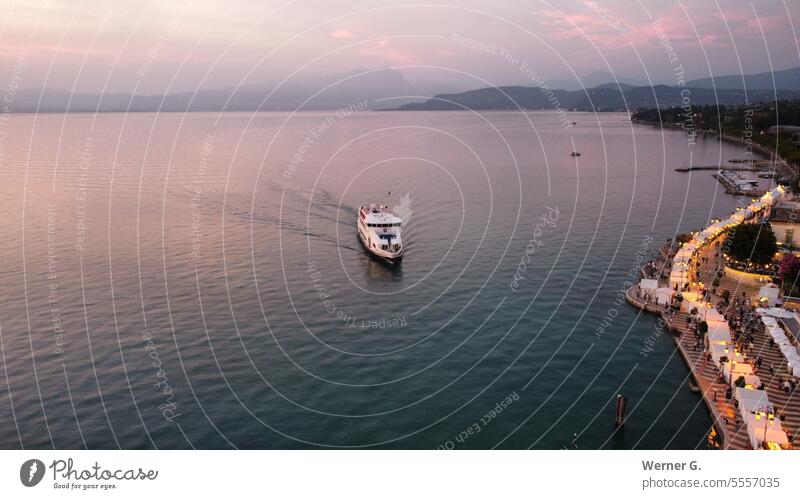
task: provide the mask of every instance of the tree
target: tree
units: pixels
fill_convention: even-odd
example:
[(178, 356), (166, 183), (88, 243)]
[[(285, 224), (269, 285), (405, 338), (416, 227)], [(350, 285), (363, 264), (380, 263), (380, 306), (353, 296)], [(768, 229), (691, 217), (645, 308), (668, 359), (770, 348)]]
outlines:
[(766, 264), (771, 262), (777, 249), (777, 243), (776, 238), (769, 223), (756, 224), (746, 223), (742, 223), (729, 230), (728, 237), (731, 239), (729, 243), (726, 242), (724, 249), (727, 254), (735, 260), (749, 262), (756, 264)]
[(790, 185), (790, 188), (794, 194), (800, 194), (800, 176), (796, 176), (792, 181)]
[(792, 254), (786, 254), (781, 260), (779, 266), (778, 275), (781, 280), (783, 290), (786, 295), (794, 295), (795, 291), (800, 293), (800, 264), (800, 258)]

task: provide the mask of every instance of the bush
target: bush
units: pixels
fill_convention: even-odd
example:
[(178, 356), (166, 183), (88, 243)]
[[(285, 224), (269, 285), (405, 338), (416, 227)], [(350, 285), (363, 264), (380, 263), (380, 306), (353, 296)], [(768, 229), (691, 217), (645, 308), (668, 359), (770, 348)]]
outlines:
[(778, 276), (780, 277), (782, 286), (785, 294), (791, 296), (800, 292), (798, 278), (800, 278), (800, 259), (792, 254), (786, 254), (781, 260), (779, 265)]

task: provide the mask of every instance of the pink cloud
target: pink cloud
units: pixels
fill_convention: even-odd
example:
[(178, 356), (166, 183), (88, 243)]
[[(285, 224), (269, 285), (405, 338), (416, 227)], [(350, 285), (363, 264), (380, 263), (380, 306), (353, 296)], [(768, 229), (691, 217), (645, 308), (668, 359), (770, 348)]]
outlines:
[(358, 50), (359, 54), (378, 57), (382, 59), (390, 61), (397, 64), (411, 64), (415, 62), (415, 57), (410, 53), (396, 49), (387, 48), (391, 42), (387, 39), (383, 39), (372, 43), (366, 47), (363, 47)]
[(346, 29), (338, 29), (328, 34), (331, 38), (340, 39), (351, 39), (356, 37), (356, 35), (350, 31)]
[(593, 12), (585, 13), (581, 12), (561, 13), (551, 10), (542, 10), (535, 12), (540, 25), (550, 32), (544, 37), (558, 40), (565, 39), (583, 39), (599, 46), (608, 47), (616, 47), (629, 44), (631, 33), (636, 31), (635, 25), (609, 12), (605, 12), (605, 17)]
[(754, 35), (761, 36), (761, 29), (763, 29), (766, 35), (767, 33), (782, 30), (789, 30), (789, 25), (787, 19), (788, 18), (776, 16), (765, 16), (757, 18), (750, 18), (747, 22), (747, 26), (752, 29)]
[(701, 12), (693, 4), (686, 4), (686, 11), (679, 5), (672, 5), (652, 14), (659, 25), (658, 31), (649, 20), (633, 18), (634, 13), (627, 10), (600, 6), (600, 2), (586, 2), (579, 12), (557, 11), (553, 9), (540, 9), (534, 12), (538, 22), (547, 32), (545, 37), (555, 40), (572, 39), (582, 39), (604, 49), (624, 48), (631, 43), (637, 46), (658, 43), (659, 34), (668, 37), (671, 44), (677, 47), (698, 48), (701, 43), (704, 47), (729, 47), (733, 43), (723, 23), (727, 23), (733, 37), (761, 37), (761, 28), (767, 37), (792, 37), (786, 15), (756, 16), (751, 9), (727, 9), (721, 13), (715, 9), (710, 12), (705, 9)]

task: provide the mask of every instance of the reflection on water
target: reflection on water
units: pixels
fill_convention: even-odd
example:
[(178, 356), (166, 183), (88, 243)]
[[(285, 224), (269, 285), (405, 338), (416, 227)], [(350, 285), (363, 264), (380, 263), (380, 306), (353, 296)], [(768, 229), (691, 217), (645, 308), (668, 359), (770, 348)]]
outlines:
[(385, 282), (398, 284), (402, 282), (402, 276), (403, 260), (392, 264), (381, 260), (370, 255), (364, 249), (365, 258), (361, 259), (364, 279), (371, 282)]
[[(684, 388), (688, 373), (664, 334), (644, 359), (640, 349), (655, 321), (614, 301), (646, 236), (660, 241), (732, 210), (735, 200), (724, 195), (711, 175), (673, 173), (690, 156), (683, 134), (636, 127), (623, 114), (574, 114), (579, 126), (563, 130), (556, 114), (530, 113), (535, 129), (515, 113), (363, 113), (340, 120), (313, 144), (291, 171), (287, 167), (310, 130), (326, 117), (324, 113), (225, 115), (138, 114), (11, 116), (1, 183), (0, 335), (4, 363), (0, 391), (0, 447), (117, 448), (380, 446), (434, 448), (471, 425), (512, 392), (520, 398), (461, 447), (553, 448), (577, 447), (703, 447), (710, 421), (699, 397)], [(356, 207), (391, 191), (393, 207), (405, 198), (413, 214), (407, 228), (408, 250), (402, 263), (391, 267), (371, 258), (356, 239)], [(743, 154), (735, 146), (701, 139), (691, 152), (695, 163), (712, 164)], [(524, 256), (544, 207), (558, 207), (559, 223), (540, 235), (535, 254)], [(632, 401), (623, 439), (613, 433), (613, 399), (622, 392)], [(612, 308), (616, 317), (598, 338), (596, 331)], [(165, 400), (171, 400), (172, 422), (162, 417)], [(524, 264), (517, 290), (508, 286)], [(573, 140), (583, 155), (569, 158)]]

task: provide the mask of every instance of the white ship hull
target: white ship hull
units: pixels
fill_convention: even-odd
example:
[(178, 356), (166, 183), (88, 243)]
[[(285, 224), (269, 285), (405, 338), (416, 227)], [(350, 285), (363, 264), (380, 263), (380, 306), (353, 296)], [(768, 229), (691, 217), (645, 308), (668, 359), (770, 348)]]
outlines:
[(359, 208), (359, 215), (357, 224), (359, 239), (366, 250), (374, 257), (391, 264), (397, 263), (402, 260), (405, 250), (401, 237), (401, 228), (402, 220), (392, 214), (382, 206), (369, 205), (371, 206)]

